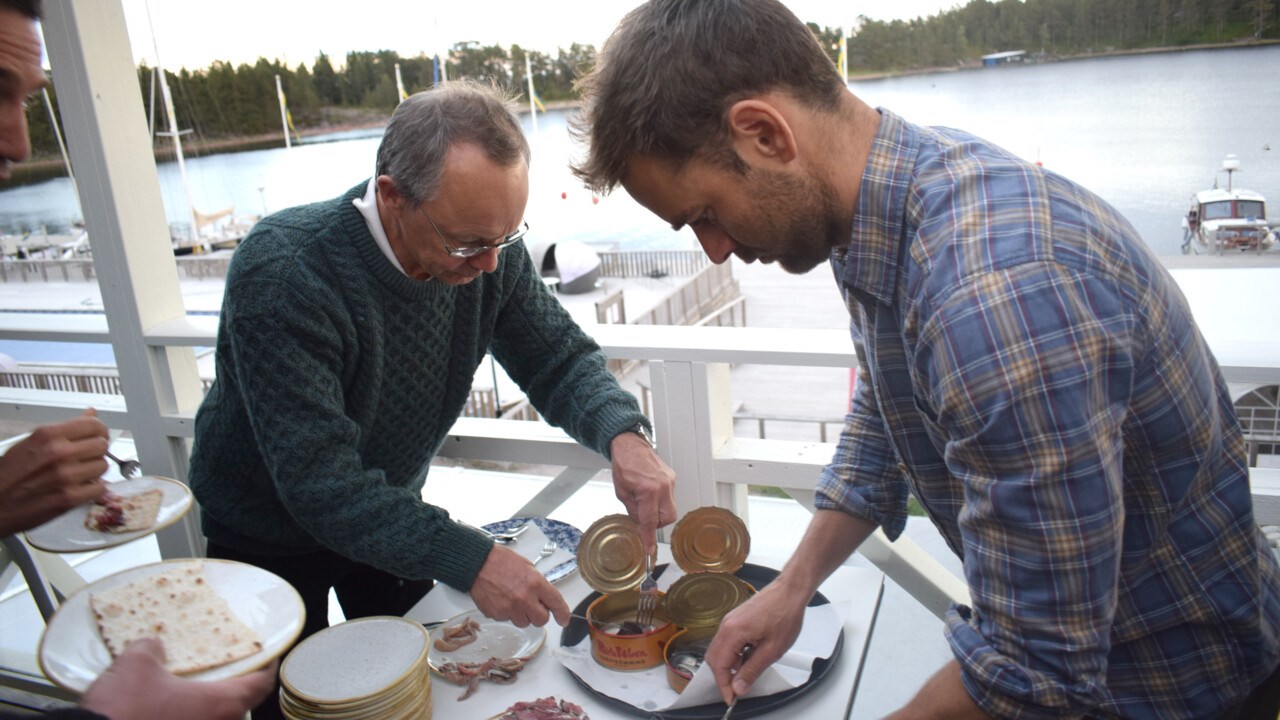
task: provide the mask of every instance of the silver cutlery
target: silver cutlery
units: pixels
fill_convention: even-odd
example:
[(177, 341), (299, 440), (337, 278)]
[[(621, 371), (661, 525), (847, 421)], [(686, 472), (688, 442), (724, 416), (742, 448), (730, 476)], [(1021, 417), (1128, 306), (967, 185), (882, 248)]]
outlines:
[(590, 619), (582, 615), (571, 613), (569, 617), (582, 620), (591, 625), (606, 631), (612, 631), (621, 630), (625, 623), (613, 621), (606, 621)]
[(141, 474), (141, 465), (139, 461), (135, 460), (123, 460), (115, 456), (108, 450), (105, 455), (118, 465), (121, 477), (127, 480), (133, 478)]
[(540, 551), (538, 557), (532, 562), (535, 567), (538, 563), (555, 553), (558, 548), (558, 544), (554, 541), (548, 540)]
[[(720, 720), (729, 720), (731, 714), (736, 706), (739, 696), (735, 695), (728, 705), (726, 710)], [(749, 644), (744, 646), (738, 654), (740, 659), (739, 664), (739, 668), (745, 662), (753, 647)]]
[(510, 544), (516, 542), (520, 536), (532, 526), (532, 523), (526, 523), (515, 530), (505, 533), (488, 533), (495, 541), (501, 544)]
[(652, 625), (654, 613), (656, 609), (658, 596), (657, 583), (653, 576), (652, 555), (646, 555), (646, 569), (645, 576), (640, 586), (637, 609), (637, 623), (646, 626)]
[(507, 532), (501, 532), (497, 533), (459, 521), (460, 524), (478, 531), (485, 534), (499, 544), (511, 544), (517, 541), (519, 537), (531, 527), (534, 523), (527, 523), (514, 530)]

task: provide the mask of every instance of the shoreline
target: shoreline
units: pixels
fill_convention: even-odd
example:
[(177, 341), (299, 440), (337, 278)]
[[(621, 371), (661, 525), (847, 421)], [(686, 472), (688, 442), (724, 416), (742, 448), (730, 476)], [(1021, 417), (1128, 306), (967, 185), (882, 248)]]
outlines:
[[(183, 142), (184, 155), (187, 160), (210, 155), (286, 147), (282, 131), (248, 136), (187, 140)], [(67, 176), (63, 159), (55, 155), (27, 160), (11, 168), (12, 177), (8, 182), (0, 183), (0, 191), (32, 184), (55, 178)], [(387, 113), (385, 117), (368, 117), (364, 119), (329, 123), (298, 129), (297, 144), (306, 139), (349, 131), (368, 130), (384, 127), (391, 114)], [(176, 149), (167, 139), (153, 145), (153, 153), (156, 163), (171, 162), (176, 159)]]
[[(1280, 39), (1250, 39), (1243, 41), (1237, 41), (1176, 46), (1162, 46), (1143, 48), (1105, 50), (1096, 52), (1057, 56), (1048, 56), (1044, 59), (1011, 64), (1012, 67), (1077, 61), (1112, 57), (1162, 54), (1208, 50), (1237, 49), (1257, 48), (1280, 45)], [(851, 73), (848, 79), (848, 83), (889, 79), (899, 77), (923, 75), (979, 69), (989, 69), (977, 60), (957, 66), (943, 66), (872, 72), (856, 74)], [(1036, 56), (1028, 54), (1029, 59)]]

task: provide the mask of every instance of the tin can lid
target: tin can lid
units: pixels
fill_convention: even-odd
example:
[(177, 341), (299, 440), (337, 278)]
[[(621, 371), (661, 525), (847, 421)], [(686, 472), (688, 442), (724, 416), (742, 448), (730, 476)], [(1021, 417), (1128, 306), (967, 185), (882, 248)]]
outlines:
[(742, 520), (726, 509), (708, 506), (691, 511), (678, 521), (672, 532), (671, 547), (675, 562), (686, 572), (713, 571), (727, 573), (734, 573), (744, 565), (750, 549), (750, 539), (748, 530)]
[(645, 554), (637, 526), (627, 515), (616, 514), (603, 517), (594, 522), (583, 534), (578, 544), (577, 555), (578, 570), (589, 586), (600, 593), (612, 593), (637, 587), (643, 579), (645, 571)]
[(684, 627), (707, 627), (717, 625), (726, 614), (747, 600), (754, 591), (751, 585), (731, 574), (719, 572), (695, 572), (683, 576), (672, 584), (665, 598), (667, 615), (672, 622)]

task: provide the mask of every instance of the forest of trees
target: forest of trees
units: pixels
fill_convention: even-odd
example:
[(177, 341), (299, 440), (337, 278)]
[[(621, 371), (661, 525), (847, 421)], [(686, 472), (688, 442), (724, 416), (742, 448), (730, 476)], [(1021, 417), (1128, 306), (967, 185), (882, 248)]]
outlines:
[[(999, 0), (972, 0), (964, 6), (926, 19), (886, 22), (859, 18), (848, 49), (850, 73), (952, 67), (979, 59), (984, 54), (1009, 50), (1024, 50), (1031, 54), (1054, 58), (1114, 51), (1280, 38), (1280, 0)], [(828, 48), (838, 43), (838, 29), (812, 27)]]
[[(851, 74), (962, 66), (975, 63), (985, 53), (1019, 49), (1048, 59), (1112, 51), (1280, 38), (1280, 0), (972, 0), (963, 6), (928, 18), (887, 22), (850, 17), (853, 33), (848, 44), (848, 67)], [(385, 51), (349, 53), (340, 66), (321, 53), (310, 67), (302, 63), (293, 68), (260, 58), (254, 65), (216, 62), (206, 69), (167, 73), (180, 126), (202, 139), (245, 137), (281, 132), (275, 77), (279, 74), (295, 126), (301, 129), (329, 126), (346, 110), (365, 110), (367, 115), (386, 118), (398, 102), (394, 70), (399, 63), (403, 83), (410, 94), (434, 84), (434, 60), (428, 56), (404, 57)], [(514, 45), (507, 49), (470, 42), (453, 45), (447, 60), (447, 77), (491, 78), (524, 98), (526, 90), (525, 55), (529, 55), (535, 87), (543, 102), (574, 99), (574, 81), (594, 63), (595, 47), (576, 43), (553, 56)], [(30, 103), (28, 111), (34, 156), (47, 157), (59, 154), (44, 102)], [(836, 61), (841, 29), (809, 25)], [(138, 78), (148, 113), (152, 94), (152, 68), (139, 67)], [(164, 125), (158, 89), (155, 95), (159, 129)]]

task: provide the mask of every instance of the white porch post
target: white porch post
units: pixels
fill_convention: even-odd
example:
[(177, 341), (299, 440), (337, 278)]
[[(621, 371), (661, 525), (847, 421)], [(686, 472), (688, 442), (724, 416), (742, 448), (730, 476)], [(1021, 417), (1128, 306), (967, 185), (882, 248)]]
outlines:
[[(121, 380), (127, 398), (128, 422), (146, 473), (185, 479), (187, 453), (182, 440), (166, 436), (162, 414), (194, 412), (202, 395), (193, 349), (185, 347), (147, 347), (145, 330), (163, 322), (186, 317), (140, 93), (121, 3), (101, 0), (53, 0), (47, 3), (43, 31), (59, 97), (71, 159), (77, 173), (81, 205), (90, 234), (94, 261)], [(201, 555), (202, 546), (193, 513), (184, 521), (159, 534), (161, 554), (166, 557)]]
[(671, 361), (654, 361), (649, 365), (659, 452), (677, 474), (675, 497), (679, 517), (698, 507), (713, 505), (729, 509), (747, 520), (747, 486), (738, 484), (718, 483), (715, 471), (715, 452), (733, 436), (733, 426), (729, 366), (723, 363)]

